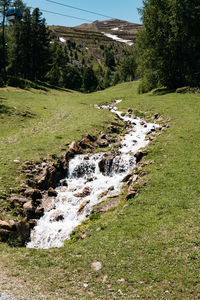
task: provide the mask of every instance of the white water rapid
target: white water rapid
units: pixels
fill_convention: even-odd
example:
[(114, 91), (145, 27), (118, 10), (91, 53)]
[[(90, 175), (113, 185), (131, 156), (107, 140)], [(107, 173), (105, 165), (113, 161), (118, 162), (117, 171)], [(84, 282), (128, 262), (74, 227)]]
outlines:
[(118, 111), (116, 105), (122, 100), (116, 100), (113, 105), (107, 106), (96, 107), (100, 109), (108, 109), (130, 124), (129, 132), (124, 137), (119, 148), (113, 155), (111, 151), (106, 157), (105, 153), (91, 154), (76, 155), (74, 159), (70, 160), (69, 165), (68, 173), (66, 178), (67, 186), (60, 186), (56, 188), (58, 194), (54, 201), (52, 209), (45, 212), (44, 216), (37, 222), (37, 226), (31, 231), (31, 240), (27, 245), (28, 248), (41, 248), (46, 249), (54, 247), (59, 247), (63, 246), (65, 240), (69, 239), (71, 232), (89, 216), (93, 207), (107, 197), (112, 196), (120, 192), (123, 184), (122, 180), (133, 168), (136, 163), (134, 153), (147, 145), (149, 141), (146, 137), (147, 133), (159, 126), (159, 125), (144, 122), (139, 118), (129, 115), (123, 116), (122, 112)]

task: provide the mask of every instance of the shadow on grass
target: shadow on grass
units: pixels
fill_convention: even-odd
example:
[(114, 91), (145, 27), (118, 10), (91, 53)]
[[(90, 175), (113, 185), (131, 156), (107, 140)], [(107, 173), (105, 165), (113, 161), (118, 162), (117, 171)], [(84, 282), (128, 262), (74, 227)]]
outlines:
[(2, 100), (0, 98), (0, 116), (2, 114), (6, 114), (10, 115), (13, 111), (13, 109), (6, 105), (4, 105)]
[(154, 95), (159, 95), (160, 96), (172, 93), (176, 92), (175, 91), (175, 89), (161, 88), (154, 90), (152, 94), (152, 95), (156, 96)]

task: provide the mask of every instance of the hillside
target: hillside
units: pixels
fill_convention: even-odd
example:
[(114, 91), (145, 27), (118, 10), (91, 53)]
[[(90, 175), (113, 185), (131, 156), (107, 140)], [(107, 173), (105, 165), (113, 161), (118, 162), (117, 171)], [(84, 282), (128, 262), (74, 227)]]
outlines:
[[(1, 280), (1, 291), (8, 290), (21, 299), (83, 299), (199, 299), (199, 267), (198, 262), (200, 257), (199, 244), (198, 208), (199, 204), (199, 125), (200, 94), (187, 94), (167, 93), (163, 90), (142, 95), (137, 95), (138, 81), (118, 85), (103, 91), (87, 95), (64, 90), (33, 90), (26, 91), (8, 88), (0, 89), (0, 119), (1, 139), (0, 143), (1, 163), (1, 213), (4, 218), (11, 218), (12, 212), (6, 204), (2, 193), (5, 188), (7, 193), (12, 193), (24, 179), (19, 167), (27, 160), (33, 160), (38, 164), (43, 157), (60, 156), (72, 140), (78, 140), (86, 133), (95, 134), (99, 131), (106, 131), (108, 123), (114, 120), (110, 112), (96, 109), (93, 104), (111, 103), (116, 99), (122, 99), (118, 106), (122, 112), (133, 109), (136, 114), (148, 119), (159, 115), (159, 123), (163, 124), (168, 121), (168, 128), (158, 135), (148, 147), (148, 153), (142, 162), (144, 167), (138, 171), (140, 181), (137, 187), (138, 191), (135, 197), (129, 200), (125, 199), (125, 189), (116, 200), (119, 206), (109, 207), (110, 200), (106, 199), (89, 220), (84, 222), (82, 226), (73, 233), (71, 241), (67, 241), (63, 248), (43, 250), (10, 247), (6, 244), (0, 243), (1, 260), (0, 264)], [(95, 270), (93, 266), (95, 262), (99, 269)]]
[(103, 21), (96, 21), (90, 24), (86, 23), (75, 27), (51, 26), (50, 28), (56, 36), (62, 37), (64, 40), (70, 39), (89, 45), (96, 44), (97, 40), (100, 43), (105, 43), (107, 44), (113, 42), (113, 39), (105, 36), (103, 33), (107, 34), (116, 35), (123, 40), (130, 40), (134, 42), (138, 31), (139, 31), (142, 26), (141, 25), (132, 23), (125, 21), (114, 19)]

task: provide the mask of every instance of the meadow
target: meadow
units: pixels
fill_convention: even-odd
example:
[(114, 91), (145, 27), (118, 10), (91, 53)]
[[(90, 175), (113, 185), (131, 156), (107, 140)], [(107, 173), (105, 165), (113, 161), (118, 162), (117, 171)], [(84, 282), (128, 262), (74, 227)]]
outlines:
[[(199, 223), (200, 201), (200, 170), (199, 166), (200, 122), (200, 95), (189, 93), (182, 94), (159, 91), (141, 95), (137, 94), (138, 82), (131, 82), (118, 85), (103, 91), (90, 94), (85, 94), (63, 90), (22, 90), (10, 88), (0, 89), (0, 174), (1, 218), (8, 218), (12, 212), (6, 211), (4, 196), (16, 190), (24, 179), (24, 175), (16, 172), (20, 164), (29, 159), (36, 161), (53, 154), (60, 156), (72, 140), (78, 140), (86, 133), (96, 134), (100, 131), (106, 131), (107, 126), (114, 117), (107, 111), (94, 109), (94, 104), (110, 103), (117, 99), (124, 100), (117, 106), (124, 112), (131, 108), (145, 119), (149, 119), (157, 113), (165, 120), (170, 120), (170, 127), (163, 131), (148, 147), (148, 154), (144, 160), (154, 162), (142, 168), (141, 177), (142, 185), (136, 197), (127, 201), (123, 190), (120, 199), (120, 205), (102, 214), (98, 213), (83, 224), (80, 230), (82, 234), (77, 230), (70, 241), (66, 241), (64, 247), (57, 249), (41, 250), (11, 247), (0, 242), (1, 261), (0, 259), (1, 290), (8, 289), (21, 299), (25, 298), (32, 299), (179, 299), (200, 299), (200, 271), (199, 267), (200, 251), (200, 230)], [(91, 265), (96, 261), (101, 263), (101, 269), (97, 271)]]

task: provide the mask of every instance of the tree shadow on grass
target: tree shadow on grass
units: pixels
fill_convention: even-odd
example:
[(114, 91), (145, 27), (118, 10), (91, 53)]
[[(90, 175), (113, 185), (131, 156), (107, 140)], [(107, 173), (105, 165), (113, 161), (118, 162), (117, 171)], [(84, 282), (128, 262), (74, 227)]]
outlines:
[(0, 99), (0, 116), (2, 114), (6, 114), (10, 115), (13, 111), (13, 109), (8, 106), (2, 103), (4, 102)]
[(176, 92), (175, 91), (174, 89), (162, 88), (158, 88), (160, 89), (157, 89), (153, 91), (152, 95), (156, 95), (160, 96), (172, 93)]

